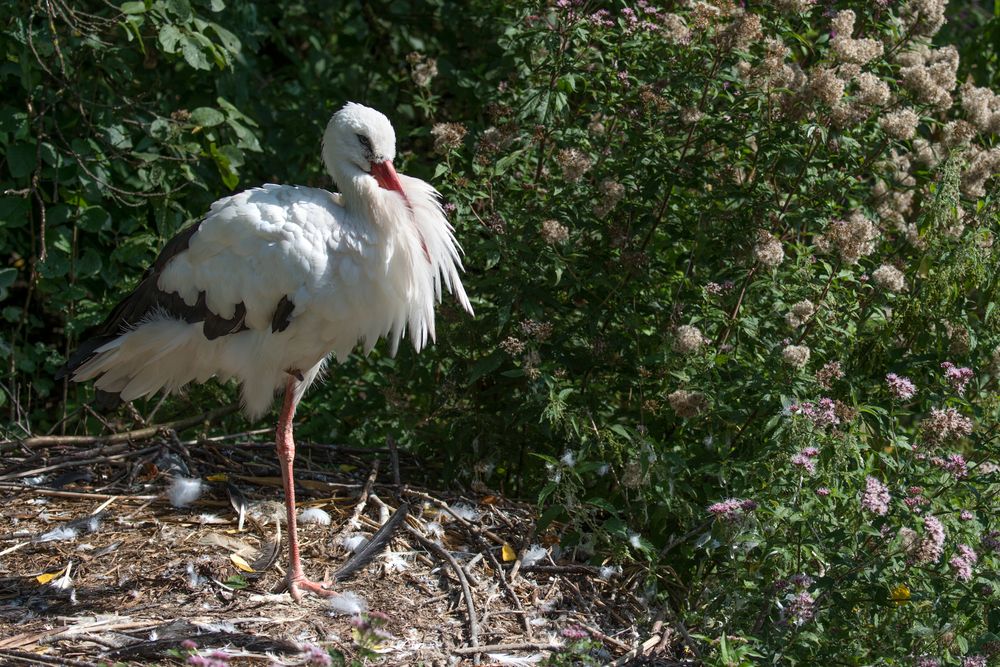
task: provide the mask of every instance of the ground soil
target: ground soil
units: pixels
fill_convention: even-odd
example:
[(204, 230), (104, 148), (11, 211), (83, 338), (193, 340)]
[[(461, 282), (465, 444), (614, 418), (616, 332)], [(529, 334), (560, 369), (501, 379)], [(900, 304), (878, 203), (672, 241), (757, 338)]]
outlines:
[[(354, 594), (326, 600), (310, 596), (297, 604), (281, 590), (286, 559), (283, 527), (273, 519), (283, 495), (272, 445), (263, 433), (184, 441), (174, 431), (88, 443), (42, 439), (5, 442), (0, 473), (0, 662), (29, 665), (184, 664), (192, 653), (202, 658), (220, 650), (230, 665), (308, 664), (310, 644), (363, 664), (407, 665), (500, 664), (667, 664), (673, 638), (664, 630), (642, 631), (653, 615), (636, 594), (642, 575), (608, 571), (553, 554), (558, 535), (535, 532), (536, 507), (488, 492), (461, 494), (397, 484), (399, 456), (394, 451), (358, 452), (323, 444), (300, 443), (296, 474), (301, 508), (321, 508), (333, 519), (329, 525), (310, 523), (299, 527), (306, 573), (317, 579), (335, 577), (361, 538), (369, 538), (403, 505), (410, 512), (366, 565), (334, 585), (337, 591)], [(173, 507), (168, 492), (173, 479), (181, 476), (203, 479), (203, 493), (187, 508)], [(368, 611), (385, 636), (359, 631), (359, 605)], [(522, 558), (534, 544), (548, 549), (539, 560)], [(583, 634), (589, 643), (572, 659), (575, 637)], [(405, 482), (411, 462), (404, 462), (401, 478)], [(242, 529), (237, 507), (245, 507)]]

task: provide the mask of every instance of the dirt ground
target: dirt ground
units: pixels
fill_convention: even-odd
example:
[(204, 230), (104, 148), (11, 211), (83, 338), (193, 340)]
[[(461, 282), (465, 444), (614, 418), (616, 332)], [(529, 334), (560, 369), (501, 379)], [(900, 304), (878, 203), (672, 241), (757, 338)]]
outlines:
[[(645, 630), (654, 614), (638, 597), (640, 575), (604, 570), (559, 557), (554, 533), (535, 534), (536, 507), (484, 492), (466, 497), (396, 484), (416, 462), (400, 463), (396, 451), (354, 452), (328, 444), (300, 443), (296, 471), (300, 509), (319, 508), (333, 521), (299, 525), (306, 573), (316, 579), (337, 577), (336, 590), (346, 594), (327, 600), (309, 596), (297, 605), (281, 588), (286, 560), (283, 525), (275, 519), (282, 496), (277, 463), (266, 431), (183, 442), (174, 431), (153, 431), (91, 443), (41, 438), (0, 443), (0, 663), (24, 665), (182, 664), (193, 654), (207, 660), (215, 650), (222, 665), (307, 665), (316, 646), (374, 665), (530, 665), (561, 657), (561, 664), (679, 664), (668, 657), (676, 646), (669, 630)], [(397, 516), (391, 538), (356, 572), (340, 579), (338, 571), (402, 505), (410, 512)], [(172, 506), (169, 490), (176, 477), (202, 478), (202, 494), (185, 509)], [(378, 637), (365, 631), (358, 610), (384, 625)], [(581, 651), (578, 636), (590, 643)]]

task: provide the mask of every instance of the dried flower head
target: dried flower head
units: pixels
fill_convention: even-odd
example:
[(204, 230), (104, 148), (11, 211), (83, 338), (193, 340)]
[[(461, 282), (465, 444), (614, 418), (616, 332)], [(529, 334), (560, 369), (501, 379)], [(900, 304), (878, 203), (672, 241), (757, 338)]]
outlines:
[(599, 190), (601, 195), (594, 207), (595, 215), (599, 218), (605, 217), (609, 212), (615, 208), (624, 195), (625, 189), (622, 184), (612, 179), (606, 179), (599, 185)]
[(832, 361), (825, 364), (821, 369), (816, 372), (816, 379), (819, 385), (825, 389), (830, 389), (835, 381), (845, 377), (840, 361)]
[(883, 106), (889, 102), (891, 94), (889, 86), (876, 75), (869, 72), (862, 72), (856, 76), (854, 80), (856, 88), (854, 95), (855, 99), (861, 104), (876, 107)]
[(919, 116), (912, 110), (907, 108), (903, 108), (896, 111), (887, 113), (882, 116), (879, 121), (882, 129), (888, 136), (896, 139), (905, 140), (913, 138), (915, 134), (919, 121)]
[(673, 343), (673, 351), (686, 355), (698, 353), (708, 340), (697, 327), (689, 325), (682, 325), (677, 328)]
[(755, 260), (765, 268), (772, 269), (780, 265), (784, 258), (784, 253), (781, 242), (773, 236), (765, 232), (761, 232), (758, 237), (758, 241), (753, 250)]
[(464, 138), (468, 131), (462, 123), (436, 123), (431, 130), (431, 134), (435, 137), (434, 146), (435, 150), (441, 154), (446, 154), (451, 151), (460, 147)]
[(901, 10), (900, 15), (904, 24), (911, 35), (931, 37), (937, 33), (945, 22), (945, 10), (948, 4), (947, 0), (908, 0)]
[(872, 273), (872, 279), (877, 286), (889, 292), (900, 292), (906, 289), (904, 274), (894, 266), (888, 264), (883, 264)]
[(874, 242), (877, 236), (876, 226), (859, 211), (853, 211), (847, 220), (833, 221), (826, 229), (822, 239), (817, 239), (817, 245), (831, 247), (836, 250), (843, 260), (849, 264), (857, 263), (860, 257), (870, 254), (874, 249)]
[(810, 95), (815, 99), (831, 107), (842, 99), (845, 89), (845, 82), (837, 74), (836, 70), (829, 68), (816, 68), (810, 74), (808, 88)]
[(428, 87), (433, 79), (438, 74), (436, 59), (428, 57), (418, 52), (413, 52), (407, 55), (407, 60), (410, 65), (411, 71), (411, 77), (415, 84), (421, 87)]
[(809, 299), (804, 299), (793, 305), (790, 311), (785, 316), (785, 322), (789, 327), (796, 328), (808, 321), (816, 311), (815, 305)]
[(667, 399), (671, 407), (678, 416), (682, 418), (692, 418), (703, 412), (708, 406), (708, 399), (703, 393), (678, 389), (668, 395)]
[(834, 54), (839, 61), (861, 65), (882, 56), (883, 52), (882, 42), (869, 38), (853, 39), (851, 36), (854, 30), (855, 13), (850, 9), (840, 11), (835, 15), (832, 23), (833, 33), (831, 44)]
[(564, 243), (568, 240), (569, 234), (568, 228), (557, 221), (552, 219), (546, 219), (542, 223), (541, 235), (544, 241), (550, 245), (556, 245)]
[(581, 151), (575, 148), (567, 148), (559, 151), (556, 158), (563, 172), (564, 177), (570, 182), (576, 182), (591, 168), (592, 164), (590, 158)]
[(782, 352), (783, 361), (796, 369), (800, 369), (805, 367), (810, 357), (810, 348), (802, 345), (786, 345)]

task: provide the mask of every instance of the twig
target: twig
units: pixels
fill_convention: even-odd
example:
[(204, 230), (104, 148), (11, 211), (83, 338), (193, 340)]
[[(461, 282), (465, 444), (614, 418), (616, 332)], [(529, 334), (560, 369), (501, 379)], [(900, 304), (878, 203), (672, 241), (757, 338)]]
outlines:
[[(469, 622), (470, 645), (472, 649), (476, 649), (479, 645), (478, 639), (479, 631), (475, 607), (469, 583), (464, 571), (452, 555), (440, 545), (426, 538), (417, 530), (407, 525), (407, 531), (427, 549), (433, 552), (448, 562), (457, 575), (463, 590)], [(479, 665), (479, 658), (478, 653), (481, 651), (470, 651), (474, 656), (474, 663)]]
[(459, 655), (466, 655), (484, 652), (530, 651), (534, 650), (559, 651), (565, 648), (561, 646), (547, 643), (525, 642), (520, 643), (500, 644), (485, 645), (476, 647), (464, 647), (452, 648), (451, 653)]
[(379, 461), (377, 458), (373, 463), (370, 473), (359, 495), (358, 501), (347, 524), (348, 528), (352, 530), (358, 523), (359, 519), (365, 508), (373, 487), (378, 471), (379, 465)]
[(620, 657), (610, 664), (611, 667), (620, 667), (629, 663), (634, 658), (646, 655), (648, 651), (654, 648), (660, 643), (661, 637), (658, 635), (653, 635), (641, 644), (632, 649)]
[(0, 484), (0, 489), (4, 489), (54, 497), (67, 498), (83, 498), (92, 500), (107, 499), (112, 499), (142, 501), (153, 501), (162, 497), (159, 495), (132, 495), (108, 494), (64, 491), (44, 488), (39, 488), (21, 484), (5, 483), (7, 484)]
[(135, 457), (159, 450), (158, 446), (153, 446), (134, 451), (127, 451), (110, 455), (102, 456), (86, 459), (76, 459), (38, 468), (13, 473), (9, 473), (5, 475), (0, 475), (0, 480), (7, 480), (20, 478), (66, 468), (83, 466), (98, 463), (103, 463), (127, 457)]
[(74, 660), (52, 656), (47, 656), (34, 653), (20, 651), (7, 649), (0, 649), (0, 657), (4, 657), (16, 659), (21, 664), (52, 665), (62, 667), (98, 667), (97, 663)]
[(204, 423), (211, 422), (235, 412), (239, 409), (239, 404), (234, 404), (207, 412), (200, 415), (135, 430), (104, 436), (38, 436), (22, 439), (21, 443), (26, 446), (46, 446), (80, 444), (93, 444), (100, 443), (111, 444), (151, 438), (165, 430), (181, 430)]

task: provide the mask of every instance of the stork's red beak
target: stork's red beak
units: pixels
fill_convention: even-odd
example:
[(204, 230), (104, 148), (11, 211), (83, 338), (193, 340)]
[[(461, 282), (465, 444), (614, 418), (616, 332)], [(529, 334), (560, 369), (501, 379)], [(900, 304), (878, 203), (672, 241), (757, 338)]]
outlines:
[(405, 194), (400, 181), (391, 161), (388, 160), (381, 163), (373, 163), (371, 166), (371, 174), (376, 180), (381, 188), (399, 192), (405, 199)]

